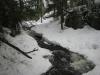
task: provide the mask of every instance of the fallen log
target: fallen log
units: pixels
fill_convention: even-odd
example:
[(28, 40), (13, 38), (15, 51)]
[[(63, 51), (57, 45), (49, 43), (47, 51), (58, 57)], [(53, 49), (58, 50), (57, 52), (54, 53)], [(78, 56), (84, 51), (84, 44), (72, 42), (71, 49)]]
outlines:
[(0, 38), (0, 42), (1, 41), (13, 48), (22, 54), (26, 57), (30, 59), (31, 59), (33, 58), (28, 55), (28, 54), (21, 50), (17, 47), (8, 42), (6, 39), (2, 38)]

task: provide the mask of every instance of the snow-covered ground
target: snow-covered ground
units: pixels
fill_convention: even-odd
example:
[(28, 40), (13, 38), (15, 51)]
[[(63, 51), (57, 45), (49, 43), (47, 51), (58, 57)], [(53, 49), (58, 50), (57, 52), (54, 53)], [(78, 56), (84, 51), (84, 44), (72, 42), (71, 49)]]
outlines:
[[(43, 23), (40, 22), (40, 20), (35, 23), (37, 25), (31, 29), (43, 34), (43, 36), (51, 41), (58, 43), (62, 46), (70, 49), (71, 51), (76, 52), (82, 54), (88, 58), (86, 59), (88, 59), (94, 62), (95, 65), (96, 63), (96, 67), (93, 70), (88, 72), (88, 73), (82, 75), (100, 75), (100, 49), (100, 31), (87, 26), (82, 29), (79, 29), (75, 30), (71, 28), (66, 28), (65, 30), (61, 30), (60, 26), (59, 21), (52, 21), (52, 18), (48, 18), (50, 19), (43, 19)], [(39, 50), (35, 52), (29, 54), (32, 58), (33, 59), (29, 59), (25, 57), (21, 54), (12, 48), (5, 44), (2, 44), (0, 47), (0, 75), (40, 75), (42, 73), (47, 71), (51, 65), (48, 59), (43, 58), (44, 55), (49, 55), (52, 53), (47, 50), (39, 47), (37, 44), (36, 40), (31, 37), (24, 32), (14, 38), (8, 35), (6, 36), (10, 43), (17, 46), (18, 47), (22, 50), (26, 52), (32, 51), (35, 47), (36, 48)]]
[(11, 43), (25, 52), (27, 52), (31, 51), (35, 48), (39, 49), (38, 50), (38, 51), (30, 53), (31, 54), (27, 54), (29, 55), (33, 58), (31, 59), (30, 59), (24, 56), (11, 47), (10, 47), (7, 45), (3, 43), (2, 44), (0, 47), (0, 75), (39, 75), (44, 72), (46, 72), (46, 71), (51, 65), (51, 64), (48, 60), (43, 58), (44, 55), (49, 55), (51, 54), (48, 50), (40, 48), (39, 46), (38, 48), (37, 42), (34, 40), (36, 39), (34, 39), (26, 34), (27, 33), (23, 33), (19, 35), (14, 38), (12, 38), (12, 37), (8, 35), (6, 36), (10, 43)]
[(66, 28), (65, 30), (61, 30), (60, 25), (58, 21), (54, 22), (52, 22), (44, 23), (39, 25), (32, 29), (38, 32), (43, 34), (45, 38), (50, 39), (48, 40), (56, 42), (58, 43), (64, 47), (69, 48), (71, 51), (76, 52), (82, 54), (87, 57), (87, 59), (91, 60), (92, 61), (96, 64), (96, 66), (93, 70), (88, 72), (89, 73), (83, 74), (86, 75), (100, 75), (100, 38), (99, 40), (100, 36), (100, 31), (98, 30), (96, 30), (88, 26), (86, 26), (82, 29), (79, 29), (75, 30), (71, 28)]

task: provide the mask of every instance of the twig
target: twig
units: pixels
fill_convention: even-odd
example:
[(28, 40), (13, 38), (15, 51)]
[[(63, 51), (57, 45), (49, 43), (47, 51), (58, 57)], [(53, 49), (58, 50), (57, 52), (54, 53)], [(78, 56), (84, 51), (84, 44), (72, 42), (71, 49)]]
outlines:
[(28, 53), (26, 54), (31, 53), (39, 50), (37, 49), (33, 49), (32, 51), (26, 52), (24, 53)]

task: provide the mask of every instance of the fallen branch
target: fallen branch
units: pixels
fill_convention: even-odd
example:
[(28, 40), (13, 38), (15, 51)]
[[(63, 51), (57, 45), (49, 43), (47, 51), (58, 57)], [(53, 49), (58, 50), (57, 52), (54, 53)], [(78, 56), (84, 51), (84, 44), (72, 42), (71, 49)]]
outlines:
[(19, 52), (28, 58), (32, 59), (32, 57), (31, 57), (28, 55), (26, 55), (28, 54), (24, 52), (17, 47), (8, 42), (6, 39), (2, 38), (0, 38), (0, 42), (1, 41), (5, 43)]
[(33, 49), (32, 51), (26, 52), (24, 53), (28, 53), (26, 54), (31, 53), (39, 50), (37, 49)]

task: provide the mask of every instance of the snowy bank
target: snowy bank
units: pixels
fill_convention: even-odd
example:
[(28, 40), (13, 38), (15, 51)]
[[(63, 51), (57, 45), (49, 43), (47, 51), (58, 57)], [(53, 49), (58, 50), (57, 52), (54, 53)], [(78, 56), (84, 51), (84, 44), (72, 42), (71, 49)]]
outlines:
[(49, 51), (38, 47), (37, 42), (32, 38), (25, 33), (23, 33), (19, 35), (14, 38), (8, 35), (6, 37), (9, 41), (11, 43), (19, 48), (25, 52), (27, 52), (31, 51), (35, 48), (39, 49), (38, 50), (38, 51), (28, 54), (29, 55), (33, 58), (31, 59), (29, 59), (24, 56), (15, 50), (11, 47), (3, 43), (1, 44), (0, 49), (0, 75), (39, 75), (47, 70), (48, 70), (48, 69), (51, 65), (48, 60), (43, 58), (44, 55), (51, 54)]
[(91, 60), (92, 61), (96, 64), (96, 67), (91, 71), (83, 75), (99, 75), (100, 73), (99, 68), (100, 70), (100, 63), (99, 65), (100, 61), (100, 50), (99, 52), (100, 46), (100, 39), (99, 41), (100, 35), (100, 31), (98, 30), (96, 30), (88, 26), (86, 26), (82, 29), (79, 29), (75, 30), (71, 28), (68, 28), (62, 31), (60, 27), (60, 25), (58, 21), (50, 23), (44, 24), (46, 23), (37, 26), (34, 28), (32, 29), (35, 30), (37, 32), (41, 33), (43, 34), (45, 38), (49, 39), (50, 41), (54, 41), (58, 43), (62, 46), (70, 49), (71, 51), (76, 52), (80, 54), (82, 54), (87, 57), (87, 59)]

